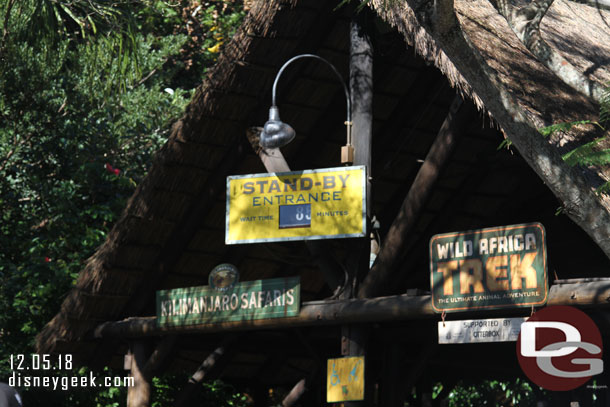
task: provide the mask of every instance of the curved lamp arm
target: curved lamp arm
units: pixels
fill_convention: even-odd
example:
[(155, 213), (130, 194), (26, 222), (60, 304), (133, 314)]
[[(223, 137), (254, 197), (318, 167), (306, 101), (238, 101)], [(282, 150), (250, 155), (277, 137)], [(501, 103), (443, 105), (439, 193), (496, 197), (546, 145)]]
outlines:
[(328, 65), (339, 79), (343, 87), (347, 103), (347, 118), (345, 122), (347, 129), (347, 144), (351, 146), (351, 100), (348, 88), (344, 80), (334, 66), (327, 60), (319, 56), (312, 54), (302, 54), (289, 59), (279, 70), (275, 78), (272, 89), (272, 104), (269, 114), (269, 120), (265, 123), (260, 139), (260, 145), (265, 148), (278, 148), (284, 146), (294, 139), (296, 134), (293, 128), (289, 125), (281, 121), (279, 115), (279, 110), (276, 103), (277, 85), (282, 74), (287, 67), (293, 62), (299, 59), (306, 58), (313, 58), (322, 61)]
[(341, 83), (343, 87), (347, 103), (347, 119), (346, 121), (351, 123), (351, 100), (349, 91), (347, 86), (345, 82), (342, 77), (334, 66), (327, 60), (317, 55), (313, 54), (302, 54), (294, 57), (289, 60), (281, 67), (276, 76), (273, 84), (272, 91), (272, 106), (277, 106), (276, 101), (277, 85), (282, 74), (285, 69), (293, 62), (299, 59), (306, 58), (312, 58), (317, 59), (325, 63), (330, 67), (337, 77)]

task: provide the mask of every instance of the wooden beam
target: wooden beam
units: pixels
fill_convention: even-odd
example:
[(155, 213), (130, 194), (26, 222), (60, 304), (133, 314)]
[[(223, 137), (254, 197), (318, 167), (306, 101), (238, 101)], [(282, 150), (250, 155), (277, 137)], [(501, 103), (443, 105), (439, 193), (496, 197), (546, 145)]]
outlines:
[(394, 271), (402, 259), (407, 239), (407, 235), (411, 230), (419, 213), (424, 206), (445, 164), (453, 151), (458, 136), (461, 131), (461, 127), (465, 125), (465, 118), (470, 116), (462, 113), (463, 100), (457, 95), (450, 108), (447, 116), (439, 131), (437, 137), (415, 179), (407, 195), (382, 244), (379, 254), (373, 267), (366, 277), (358, 293), (358, 298), (368, 298), (383, 294), (395, 277)]
[[(439, 314), (435, 313), (432, 307), (430, 295), (415, 296), (399, 295), (367, 299), (303, 302), (298, 316), (286, 318), (214, 323), (210, 325), (202, 325), (167, 327), (158, 327), (156, 317), (129, 318), (121, 321), (104, 322), (94, 330), (94, 338), (132, 338), (151, 336), (160, 336), (172, 333), (199, 333), (241, 331), (260, 329), (268, 329), (291, 328), (303, 326), (316, 326), (339, 325), (349, 323), (361, 323), (440, 318)], [(574, 284), (564, 284), (551, 286), (548, 298), (548, 305), (566, 305), (587, 308), (610, 308), (610, 281)], [(489, 311), (489, 316), (493, 314), (524, 313), (523, 309), (505, 310)], [(465, 312), (461, 317), (477, 317)]]
[[(306, 246), (312, 255), (314, 263), (319, 267), (329, 288), (334, 291), (346, 280), (341, 266), (329, 250), (326, 244), (315, 240), (313, 241), (305, 241)], [(257, 153), (262, 162), (269, 173), (284, 172), (290, 171), (290, 167), (281, 153), (280, 149), (263, 149), (259, 144), (261, 128), (257, 127), (247, 129), (247, 137), (252, 147)]]
[(294, 386), (286, 397), (282, 400), (281, 407), (291, 407), (295, 405), (301, 397), (307, 390), (307, 385), (306, 380), (307, 379), (303, 378)]

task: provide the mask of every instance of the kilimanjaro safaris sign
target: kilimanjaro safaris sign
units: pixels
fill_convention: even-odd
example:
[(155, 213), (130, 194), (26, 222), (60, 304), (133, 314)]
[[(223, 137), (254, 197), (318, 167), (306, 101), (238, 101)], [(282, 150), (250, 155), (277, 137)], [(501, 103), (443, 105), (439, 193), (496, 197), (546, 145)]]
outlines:
[(469, 310), (503, 308), (537, 306), (546, 303), (548, 290), (545, 238), (545, 231), (540, 222), (461, 232), (434, 235), (430, 242), (432, 304), (436, 312), (452, 312)]
[(366, 220), (366, 171), (364, 166), (353, 166), (292, 172), (257, 174), (238, 176), (228, 176), (227, 181), (226, 225), (226, 244), (231, 244), (316, 239), (359, 237), (365, 236)]
[(159, 326), (179, 326), (212, 324), (223, 322), (289, 317), (298, 315), (300, 306), (300, 277), (295, 277), (240, 282), (227, 289), (221, 290), (208, 286), (192, 287), (157, 291), (157, 320)]

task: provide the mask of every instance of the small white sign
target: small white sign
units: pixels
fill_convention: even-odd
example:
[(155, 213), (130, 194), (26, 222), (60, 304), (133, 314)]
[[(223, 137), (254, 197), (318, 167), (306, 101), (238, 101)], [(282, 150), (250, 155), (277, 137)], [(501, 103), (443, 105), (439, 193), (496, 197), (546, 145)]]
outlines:
[(439, 344), (454, 344), (471, 343), (494, 342), (502, 342), (517, 341), (521, 325), (528, 318), (522, 317), (517, 318), (501, 318), (453, 321), (438, 322), (438, 330)]

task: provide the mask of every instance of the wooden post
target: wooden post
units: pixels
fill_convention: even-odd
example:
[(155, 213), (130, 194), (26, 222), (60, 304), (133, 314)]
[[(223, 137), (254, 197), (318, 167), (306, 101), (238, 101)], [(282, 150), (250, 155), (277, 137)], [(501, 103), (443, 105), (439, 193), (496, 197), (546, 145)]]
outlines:
[[(351, 23), (350, 28), (350, 93), (352, 105), (352, 115), (353, 125), (352, 129), (354, 150), (354, 165), (365, 165), (367, 170), (367, 190), (366, 213), (370, 217), (371, 187), (371, 164), (372, 130), (373, 68), (373, 53), (370, 39), (366, 33), (363, 24), (367, 12), (363, 11), (356, 14)], [(347, 266), (350, 282), (349, 290), (345, 290), (344, 297), (354, 298), (355, 292), (351, 289), (358, 284), (358, 277), (368, 271), (370, 256), (370, 243), (368, 236), (355, 241), (352, 247), (352, 261)], [(367, 331), (364, 327), (345, 324), (342, 328), (341, 351), (343, 356), (366, 356)], [(364, 406), (372, 400), (370, 381), (365, 379), (367, 386), (365, 390), (365, 400), (360, 402), (348, 402), (344, 404), (349, 407)], [(365, 376), (372, 377), (365, 372)]]
[(131, 345), (130, 355), (131, 354), (130, 374), (134, 379), (134, 386), (128, 387), (127, 402), (127, 407), (151, 407), (151, 378), (146, 376), (144, 373), (144, 367), (148, 358), (148, 353), (146, 344), (142, 341), (134, 341)]

